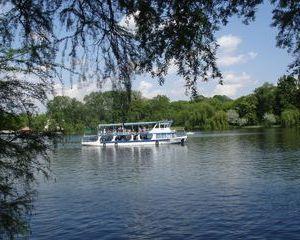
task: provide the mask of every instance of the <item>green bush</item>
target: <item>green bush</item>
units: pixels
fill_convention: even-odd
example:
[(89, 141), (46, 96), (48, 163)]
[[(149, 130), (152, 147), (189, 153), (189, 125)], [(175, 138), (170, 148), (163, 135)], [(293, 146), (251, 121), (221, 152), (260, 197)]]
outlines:
[(277, 120), (276, 122), (276, 116), (274, 114), (270, 113), (265, 113), (263, 116), (263, 122), (265, 126), (269, 127), (275, 124), (276, 124)]
[(226, 112), (222, 111), (217, 111), (213, 117), (208, 120), (204, 127), (205, 130), (224, 130), (228, 129), (228, 125), (227, 116)]
[(300, 111), (296, 109), (286, 109), (288, 110), (284, 110), (281, 114), (281, 122), (282, 126), (286, 127), (290, 127), (295, 126), (300, 124)]

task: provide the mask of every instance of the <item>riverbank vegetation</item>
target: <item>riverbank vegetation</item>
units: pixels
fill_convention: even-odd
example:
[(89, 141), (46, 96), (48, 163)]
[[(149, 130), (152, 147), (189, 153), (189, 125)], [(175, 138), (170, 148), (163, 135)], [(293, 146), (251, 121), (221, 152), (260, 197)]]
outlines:
[[(178, 126), (183, 127), (187, 130), (225, 130), (230, 128), (234, 128), (250, 126), (257, 126), (270, 127), (276, 125), (280, 125), (283, 127), (292, 127), (300, 124), (300, 89), (299, 80), (289, 76), (283, 76), (278, 81), (276, 86), (266, 83), (255, 89), (253, 93), (233, 100), (226, 96), (216, 95), (212, 97), (206, 97), (199, 95), (193, 98), (189, 101), (171, 101), (168, 97), (160, 95), (150, 99), (144, 98), (140, 92), (132, 92), (131, 103), (126, 107), (122, 106), (126, 103), (126, 93), (113, 91), (101, 92), (93, 92), (85, 96), (83, 102), (77, 100), (66, 96), (57, 96), (48, 102), (46, 113), (35, 116), (30, 126), (40, 131), (47, 129), (55, 129), (68, 134), (82, 133), (87, 129), (96, 129), (99, 123), (147, 121), (153, 121), (166, 119), (170, 119), (174, 120), (174, 126)], [(26, 125), (26, 118), (19, 120), (19, 127)], [(130, 109), (125, 112), (124, 109)]]

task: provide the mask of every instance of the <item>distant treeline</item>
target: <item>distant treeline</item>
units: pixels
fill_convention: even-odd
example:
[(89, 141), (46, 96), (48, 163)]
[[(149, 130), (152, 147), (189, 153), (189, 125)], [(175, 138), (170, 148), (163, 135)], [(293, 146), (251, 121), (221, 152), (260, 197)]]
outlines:
[[(133, 91), (130, 96), (125, 92), (108, 91), (106, 92), (93, 92), (85, 96), (83, 102), (77, 100), (66, 96), (57, 96), (47, 104), (47, 110), (45, 114), (41, 114), (33, 117), (31, 123), (30, 127), (41, 131), (45, 129), (52, 130), (61, 130), (67, 133), (83, 133), (85, 129), (96, 129), (99, 123), (103, 123), (141, 121), (153, 121), (167, 119), (173, 119), (174, 125), (183, 127), (187, 130), (224, 130), (235, 127), (262, 125), (268, 127), (274, 125), (280, 125), (284, 127), (290, 127), (300, 125), (300, 84), (298, 79), (288, 76), (283, 76), (278, 80), (277, 87), (267, 82), (258, 88), (251, 94), (233, 100), (226, 96), (215, 95), (214, 97), (208, 98), (200, 95), (192, 98), (190, 101), (172, 101), (166, 96), (159, 95), (151, 99), (144, 98), (140, 92)], [(21, 118), (18, 123), (11, 124), (25, 125), (26, 118)]]

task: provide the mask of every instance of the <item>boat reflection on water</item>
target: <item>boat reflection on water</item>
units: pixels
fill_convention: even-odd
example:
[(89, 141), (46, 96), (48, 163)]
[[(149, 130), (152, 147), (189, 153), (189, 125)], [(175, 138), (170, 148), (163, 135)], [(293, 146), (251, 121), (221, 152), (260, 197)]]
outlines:
[(183, 161), (187, 158), (188, 152), (188, 146), (168, 145), (163, 145), (159, 146), (147, 146), (139, 147), (135, 146), (127, 147), (124, 146), (120, 147), (110, 147), (106, 148), (92, 147), (86, 147), (81, 149), (81, 165), (83, 170), (90, 172), (90, 175), (99, 176), (93, 180), (95, 180), (95, 188), (102, 185), (104, 180), (106, 186), (110, 185), (112, 189), (120, 185), (127, 187), (133, 182), (140, 184), (144, 182), (151, 181), (153, 174), (158, 171), (163, 175), (164, 170), (169, 169), (167, 166), (178, 164), (173, 161), (178, 161), (180, 156), (181, 161)]
[(127, 146), (117, 147), (99, 148), (97, 147), (93, 148), (89, 147), (82, 148), (82, 154), (83, 160), (90, 160), (91, 156), (96, 159), (103, 163), (108, 162), (113, 163), (120, 164), (125, 161), (127, 165), (128, 162), (137, 163), (148, 165), (150, 163), (154, 163), (158, 161), (163, 158), (165, 163), (173, 160), (177, 156), (182, 156), (183, 160), (187, 154), (188, 148), (186, 145), (181, 146), (173, 145), (162, 145), (160, 146), (150, 145), (148, 146)]

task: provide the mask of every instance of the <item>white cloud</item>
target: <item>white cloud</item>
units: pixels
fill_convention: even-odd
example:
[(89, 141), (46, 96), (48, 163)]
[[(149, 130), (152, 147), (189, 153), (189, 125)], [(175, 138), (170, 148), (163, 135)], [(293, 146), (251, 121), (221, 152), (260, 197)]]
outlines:
[(234, 65), (240, 63), (245, 60), (244, 55), (231, 56), (229, 55), (223, 55), (225, 56), (220, 56), (217, 61), (217, 64), (220, 66), (229, 66)]
[(226, 67), (234, 65), (247, 63), (249, 61), (257, 57), (257, 53), (253, 52), (252, 51), (247, 53), (237, 54), (238, 46), (242, 43), (242, 39), (236, 36), (230, 35), (225, 35), (217, 39), (217, 41), (220, 47), (219, 46), (219, 51), (217, 55), (217, 62), (218, 66), (222, 67)]
[(131, 15), (126, 15), (120, 20), (119, 24), (120, 26), (125, 28), (133, 32), (136, 30), (136, 23), (134, 17), (135, 16), (139, 13), (137, 11), (134, 15), (130, 14)]
[(250, 52), (249, 51), (248, 56), (252, 59), (256, 58), (256, 57), (258, 54), (254, 52)]
[(221, 66), (230, 66), (238, 64), (242, 64), (247, 62), (250, 60), (254, 59), (257, 55), (257, 53), (251, 52), (250, 52), (246, 54), (233, 55), (229, 55), (225, 54), (226, 55), (221, 55), (217, 61), (218, 65)]
[(168, 95), (169, 95), (172, 100), (180, 100), (187, 99), (188, 97), (186, 93), (185, 87), (181, 86), (183, 87), (179, 87), (176, 89), (170, 90)]
[(232, 52), (236, 50), (238, 46), (242, 41), (242, 39), (236, 36), (230, 35), (225, 35), (217, 39), (217, 41), (219, 45), (221, 50), (225, 52)]
[(244, 72), (240, 74), (232, 72), (225, 72), (223, 81), (225, 83), (222, 85), (218, 84), (215, 88), (212, 93), (212, 95), (226, 95), (230, 97), (235, 97), (240, 94), (238, 94), (238, 92), (248, 85), (252, 83), (252, 79), (251, 78), (248, 74)]
[(177, 65), (175, 64), (175, 60), (171, 60), (169, 65), (168, 74), (173, 74), (177, 73), (178, 69)]
[(101, 86), (95, 81), (87, 81), (89, 82), (78, 83), (74, 84), (72, 88), (69, 86), (65, 86), (60, 84), (56, 84), (54, 87), (54, 96), (67, 96), (73, 98), (75, 98), (80, 101), (83, 101), (84, 96), (96, 91), (106, 91), (111, 90), (111, 83), (112, 82), (108, 81), (106, 83)]
[(152, 98), (158, 95), (159, 94), (163, 94), (161, 90), (156, 88), (153, 84), (143, 80), (139, 82), (139, 86), (138, 84), (137, 90), (141, 92), (144, 97), (148, 98)]

